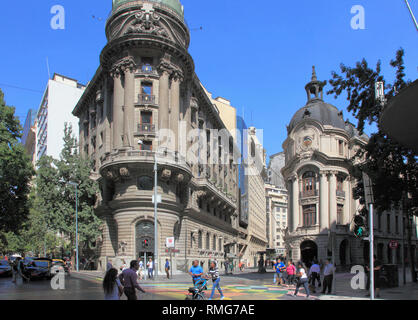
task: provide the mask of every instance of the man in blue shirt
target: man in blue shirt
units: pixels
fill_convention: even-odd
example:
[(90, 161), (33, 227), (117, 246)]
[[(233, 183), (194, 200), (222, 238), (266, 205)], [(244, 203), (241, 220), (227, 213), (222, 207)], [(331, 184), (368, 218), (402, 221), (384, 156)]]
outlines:
[(193, 261), (193, 264), (189, 271), (189, 273), (192, 277), (193, 283), (195, 285), (197, 281), (201, 280), (201, 276), (203, 275), (203, 268), (199, 265), (199, 261), (198, 260), (194, 260), (196, 261)]
[(276, 280), (278, 277), (278, 281), (282, 286), (283, 282), (283, 273), (285, 269), (285, 265), (284, 264), (281, 260), (282, 259), (278, 259), (276, 264), (274, 266), (275, 270), (274, 279), (274, 284), (276, 284)]
[(170, 263), (168, 259), (166, 259), (165, 267), (165, 271), (167, 276), (167, 279), (171, 278), (169, 277), (170, 271)]

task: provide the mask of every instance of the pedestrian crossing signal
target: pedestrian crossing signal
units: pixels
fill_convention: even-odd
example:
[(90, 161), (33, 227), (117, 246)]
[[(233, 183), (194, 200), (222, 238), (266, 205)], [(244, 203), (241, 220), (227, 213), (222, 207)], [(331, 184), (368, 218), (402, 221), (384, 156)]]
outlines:
[(365, 237), (367, 232), (366, 225), (365, 217), (361, 215), (356, 215), (354, 218), (354, 235), (359, 238)]

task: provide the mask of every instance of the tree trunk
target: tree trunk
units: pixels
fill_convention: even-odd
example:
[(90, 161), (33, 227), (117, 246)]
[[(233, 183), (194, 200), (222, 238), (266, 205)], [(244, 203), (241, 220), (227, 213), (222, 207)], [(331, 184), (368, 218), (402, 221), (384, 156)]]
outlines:
[(412, 227), (411, 218), (412, 218), (408, 213), (407, 218), (408, 237), (407, 242), (408, 240), (409, 256), (410, 264), (412, 281), (417, 283), (417, 279), (415, 271), (415, 264), (414, 253), (412, 243)]

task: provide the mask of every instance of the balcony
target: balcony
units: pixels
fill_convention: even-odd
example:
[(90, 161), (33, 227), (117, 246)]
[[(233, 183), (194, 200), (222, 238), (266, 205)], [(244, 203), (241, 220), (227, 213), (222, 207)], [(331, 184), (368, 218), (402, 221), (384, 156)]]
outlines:
[(300, 198), (317, 197), (318, 195), (318, 190), (305, 190), (299, 193), (300, 197)]
[(338, 197), (345, 198), (345, 191), (337, 190), (336, 191), (336, 196)]
[(144, 135), (155, 134), (155, 126), (154, 124), (150, 124), (146, 123), (144, 124), (138, 124), (137, 129), (137, 134)]
[(143, 64), (137, 69), (136, 74), (139, 75), (154, 76), (158, 76), (158, 73), (156, 69), (151, 65), (147, 64)]
[(144, 94), (139, 94), (138, 97), (138, 102), (136, 103), (144, 105), (145, 104), (150, 104), (155, 105), (155, 97), (154, 95)]

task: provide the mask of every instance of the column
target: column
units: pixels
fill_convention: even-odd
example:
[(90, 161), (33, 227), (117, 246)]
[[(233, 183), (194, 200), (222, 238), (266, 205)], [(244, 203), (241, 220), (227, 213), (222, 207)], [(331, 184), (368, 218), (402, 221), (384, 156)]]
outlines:
[(171, 98), (170, 100), (171, 104), (170, 113), (170, 129), (173, 131), (175, 140), (173, 144), (174, 148), (174, 151), (178, 151), (178, 138), (179, 130), (180, 108), (180, 84), (182, 80), (182, 73), (180, 70), (176, 70), (173, 74), (172, 78), (171, 91)]
[(350, 183), (350, 178), (349, 176), (344, 180), (343, 185), (343, 189), (345, 193), (344, 206), (344, 212), (343, 223), (346, 224), (350, 224), (350, 200), (349, 202), (350, 196), (350, 188), (351, 190)]
[(124, 101), (124, 126), (123, 124), (124, 129), (123, 133), (124, 137), (123, 142), (124, 147), (133, 146), (133, 133), (136, 131), (134, 127), (135, 123), (134, 100), (135, 91), (134, 76), (134, 64), (127, 66), (124, 71), (125, 80)]
[(330, 227), (334, 232), (335, 228), (337, 219), (337, 212), (336, 191), (336, 176), (337, 172), (333, 171), (330, 172), (329, 191), (329, 205)]
[(321, 232), (326, 229), (329, 229), (328, 205), (328, 183), (327, 176), (326, 172), (320, 172), (320, 183), (319, 188), (320, 194), (319, 203), (320, 201), (319, 208), (320, 212), (319, 213), (319, 218), (320, 232)]
[(161, 74), (159, 84), (159, 129), (168, 129), (169, 127), (169, 70), (167, 69), (161, 69)]
[(112, 72), (113, 81), (114, 79), (113, 98), (113, 116), (112, 120), (113, 130), (113, 149), (117, 149), (122, 147), (123, 123), (123, 113), (122, 109), (124, 102), (124, 92), (121, 81), (121, 74), (119, 68), (115, 68), (117, 69)]
[(292, 184), (291, 180), (290, 180), (286, 182), (287, 186), (286, 185), (288, 192), (288, 199), (287, 218), (287, 224), (289, 232), (291, 232), (294, 230), (293, 225), (293, 208), (292, 210), (293, 199)]
[(293, 221), (292, 225), (293, 231), (295, 231), (299, 225), (299, 184), (297, 175), (295, 175), (292, 179), (292, 213)]

